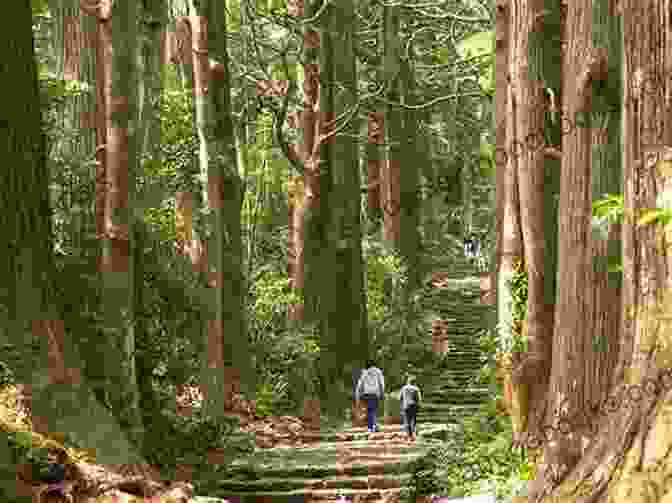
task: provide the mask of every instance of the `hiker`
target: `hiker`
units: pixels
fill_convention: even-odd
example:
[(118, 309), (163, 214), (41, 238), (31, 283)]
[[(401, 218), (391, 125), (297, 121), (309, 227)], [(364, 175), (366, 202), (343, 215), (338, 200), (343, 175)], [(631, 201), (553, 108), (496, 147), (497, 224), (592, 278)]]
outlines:
[(356, 389), (356, 401), (363, 399), (367, 401), (367, 416), (368, 432), (371, 433), (378, 430), (376, 422), (376, 414), (378, 403), (384, 396), (384, 377), (382, 372), (375, 364), (372, 360), (367, 360), (366, 364), (366, 368), (362, 373), (358, 381)]
[(415, 433), (417, 421), (418, 404), (421, 400), (421, 394), (420, 389), (416, 386), (414, 377), (410, 375), (407, 379), (407, 384), (402, 387), (399, 394), (399, 398), (401, 405), (401, 414), (408, 434), (409, 440), (415, 440)]

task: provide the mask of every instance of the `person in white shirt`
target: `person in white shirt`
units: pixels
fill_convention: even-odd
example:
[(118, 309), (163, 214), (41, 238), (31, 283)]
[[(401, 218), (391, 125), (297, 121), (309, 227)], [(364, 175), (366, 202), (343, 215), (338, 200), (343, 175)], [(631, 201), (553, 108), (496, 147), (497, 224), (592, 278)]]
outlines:
[(376, 415), (378, 403), (384, 396), (385, 386), (383, 373), (375, 364), (372, 360), (367, 360), (366, 368), (362, 373), (358, 381), (356, 388), (356, 401), (363, 399), (367, 401), (367, 414), (368, 432), (371, 433), (378, 430), (376, 422)]

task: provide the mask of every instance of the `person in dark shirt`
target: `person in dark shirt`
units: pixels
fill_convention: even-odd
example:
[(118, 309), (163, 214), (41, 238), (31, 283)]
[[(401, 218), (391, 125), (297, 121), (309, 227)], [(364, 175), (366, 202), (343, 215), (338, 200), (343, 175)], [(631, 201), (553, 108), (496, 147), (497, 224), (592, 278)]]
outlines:
[(399, 398), (401, 406), (402, 417), (408, 434), (409, 440), (415, 440), (415, 435), (418, 406), (422, 398), (420, 390), (415, 384), (415, 379), (413, 376), (409, 376), (407, 380), (407, 384), (400, 389)]

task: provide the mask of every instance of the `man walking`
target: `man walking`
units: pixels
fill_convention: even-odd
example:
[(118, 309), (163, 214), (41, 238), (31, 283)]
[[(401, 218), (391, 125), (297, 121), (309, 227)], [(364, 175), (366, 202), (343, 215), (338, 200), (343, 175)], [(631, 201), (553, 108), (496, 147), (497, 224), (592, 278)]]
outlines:
[(415, 435), (418, 405), (421, 400), (421, 394), (420, 390), (415, 384), (415, 379), (412, 375), (407, 378), (407, 384), (400, 389), (399, 399), (401, 403), (402, 416), (404, 420), (404, 424), (408, 434), (409, 440), (415, 440)]
[(356, 400), (364, 399), (367, 403), (367, 416), (368, 432), (371, 433), (378, 430), (376, 420), (376, 416), (378, 401), (382, 399), (384, 395), (384, 377), (382, 371), (374, 365), (376, 364), (371, 360), (367, 360), (366, 364), (366, 368), (362, 373), (358, 381), (356, 389)]

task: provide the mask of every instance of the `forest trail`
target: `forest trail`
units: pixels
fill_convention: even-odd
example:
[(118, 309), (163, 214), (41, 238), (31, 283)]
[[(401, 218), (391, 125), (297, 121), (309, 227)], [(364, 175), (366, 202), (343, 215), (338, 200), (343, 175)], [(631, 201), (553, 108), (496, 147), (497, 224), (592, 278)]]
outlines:
[(381, 425), (381, 431), (371, 434), (361, 427), (349, 427), (338, 433), (338, 440), (330, 442), (329, 433), (325, 433), (325, 440), (304, 447), (277, 447), (257, 451), (245, 459), (237, 460), (225, 470), (225, 476), (213, 483), (206, 492), (211, 496), (243, 502), (249, 501), (290, 502), (293, 496), (305, 496), (303, 500), (294, 501), (316, 502), (337, 501), (342, 496), (348, 497), (350, 501), (368, 502), (397, 501), (402, 488), (409, 486), (412, 478), (413, 462), (426, 455), (431, 447), (441, 445), (449, 430), (446, 425), (423, 424), (418, 426), (418, 433), (416, 442), (408, 442), (400, 425)]
[[(417, 462), (428, 458), (433, 447), (459, 448), (462, 418), (471, 414), (488, 398), (488, 391), (474, 384), (484, 356), (476, 340), (476, 334), (483, 326), (489, 306), (480, 303), (481, 294), (478, 279), (452, 280), (441, 277), (440, 285), (430, 284), (425, 296), (426, 309), (447, 322), (442, 327), (440, 338), (448, 337), (448, 343), (442, 346), (442, 356), (428, 361), (420, 368), (414, 369), (424, 397), (420, 410), (416, 442), (409, 442), (399, 419), (399, 404), (395, 397), (397, 390), (390, 390), (379, 410), (381, 431), (369, 434), (365, 428), (351, 423), (311, 430), (301, 419), (290, 416), (257, 417), (250, 403), (240, 401), (241, 430), (254, 433), (258, 449), (248, 455), (232, 460), (214, 450), (207, 455), (213, 471), (204, 484), (202, 480), (197, 484), (197, 493), (238, 503), (325, 502), (337, 501), (366, 502), (400, 502), (404, 492), (412, 489)], [(422, 343), (436, 349), (435, 330)], [(111, 474), (103, 473), (93, 479), (115, 478)], [(142, 501), (141, 497), (126, 495), (129, 501)], [(111, 496), (101, 496), (93, 500), (101, 503)]]
[[(329, 431), (304, 431), (299, 434), (303, 442), (295, 445), (280, 445), (258, 450), (247, 457), (236, 460), (200, 493), (241, 502), (333, 502), (337, 501), (366, 502), (395, 502), (400, 500), (403, 490), (412, 487), (414, 463), (427, 456), (433, 447), (459, 445), (460, 425), (462, 419), (476, 411), (488, 398), (488, 390), (475, 384), (484, 356), (476, 338), (478, 331), (485, 327), (488, 312), (492, 307), (481, 302), (482, 295), (479, 278), (469, 277), (462, 280), (441, 279), (440, 285), (432, 281), (424, 295), (426, 309), (446, 321), (448, 344), (443, 345), (441, 357), (415, 370), (424, 398), (418, 418), (417, 440), (409, 443), (401, 424), (389, 424), (398, 422), (398, 403), (394, 398), (395, 390), (390, 391), (380, 409), (380, 432), (369, 434), (365, 428), (346, 424), (343, 428)], [(430, 333), (425, 343), (436, 348), (436, 334)]]

